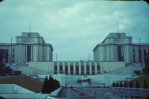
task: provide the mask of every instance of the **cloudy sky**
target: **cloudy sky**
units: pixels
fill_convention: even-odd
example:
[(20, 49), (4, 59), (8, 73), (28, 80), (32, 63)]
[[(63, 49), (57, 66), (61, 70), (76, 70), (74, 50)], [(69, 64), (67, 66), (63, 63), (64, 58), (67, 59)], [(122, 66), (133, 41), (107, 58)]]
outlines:
[(53, 54), (53, 60), (56, 61), (56, 52), (57, 54), (57, 61), (71, 61), (88, 60), (88, 55), (90, 60), (93, 60), (93, 49), (97, 44), (102, 42), (106, 36), (110, 33), (114, 33), (118, 32), (117, 25), (118, 20), (119, 32), (124, 32), (128, 36), (133, 36), (133, 43), (138, 43), (141, 37), (141, 43), (149, 43), (149, 6), (146, 2), (142, 1), (109, 1), (87, 0), (46, 0), (5, 0), (0, 3), (0, 43), (10, 43), (10, 38), (13, 38), (13, 43), (15, 43), (15, 37), (21, 35), (22, 32), (29, 32), (29, 26), (31, 19), (31, 32), (38, 32), (44, 39), (46, 43), (51, 43), (54, 49)]

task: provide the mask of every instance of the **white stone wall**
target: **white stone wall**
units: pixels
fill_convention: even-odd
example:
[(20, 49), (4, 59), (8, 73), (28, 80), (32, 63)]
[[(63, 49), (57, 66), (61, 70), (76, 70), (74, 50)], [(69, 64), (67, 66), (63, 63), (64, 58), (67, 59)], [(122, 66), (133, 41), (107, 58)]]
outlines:
[[(42, 75), (49, 74), (47, 72), (34, 68), (26, 66), (10, 66), (10, 68), (14, 71), (22, 71), (22, 74), (31, 75), (44, 74)], [(13, 65), (13, 64), (12, 63), (12, 65)]]
[(100, 68), (101, 66), (100, 72), (103, 73), (106, 71), (107, 73), (111, 73), (109, 72), (120, 68), (125, 67), (125, 63), (123, 62), (100, 62)]
[(49, 74), (53, 74), (54, 73), (53, 69), (54, 71), (54, 63), (52, 62), (29, 62), (29, 67), (35, 68), (49, 73)]

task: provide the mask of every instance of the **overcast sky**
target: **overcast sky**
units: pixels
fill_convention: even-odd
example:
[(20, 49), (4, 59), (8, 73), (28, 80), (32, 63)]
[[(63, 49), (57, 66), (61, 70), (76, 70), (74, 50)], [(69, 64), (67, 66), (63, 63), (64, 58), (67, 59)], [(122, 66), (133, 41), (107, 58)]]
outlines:
[(52, 44), (54, 50), (53, 53), (53, 58), (54, 62), (56, 59), (55, 57), (57, 52), (57, 61), (77, 61), (82, 60), (87, 61), (89, 56), (90, 60), (93, 60), (93, 48), (98, 44), (102, 42), (106, 36), (110, 33), (118, 33), (117, 22), (118, 20), (119, 32), (124, 32), (128, 36), (133, 36), (133, 43), (138, 43), (141, 37), (141, 43), (149, 43), (149, 6), (146, 2), (142, 1), (109, 1), (87, 0), (29, 0), (5, 0), (0, 3), (0, 43), (10, 43), (10, 38), (13, 38), (13, 43), (15, 43), (15, 37), (21, 35), (22, 32), (29, 32), (29, 26), (31, 19), (31, 32), (38, 32), (44, 39), (46, 43)]

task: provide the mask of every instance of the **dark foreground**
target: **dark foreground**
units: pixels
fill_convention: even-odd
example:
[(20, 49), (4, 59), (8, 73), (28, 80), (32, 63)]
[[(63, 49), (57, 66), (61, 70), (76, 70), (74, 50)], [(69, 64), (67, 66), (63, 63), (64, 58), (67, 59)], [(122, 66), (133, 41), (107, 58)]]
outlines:
[(59, 98), (62, 99), (148, 99), (147, 97), (149, 94), (149, 89), (143, 89), (139, 88), (141, 89), (131, 88), (132, 89), (128, 88), (82, 88), (84, 87), (80, 88), (65, 88), (67, 87), (63, 88), (59, 95)]

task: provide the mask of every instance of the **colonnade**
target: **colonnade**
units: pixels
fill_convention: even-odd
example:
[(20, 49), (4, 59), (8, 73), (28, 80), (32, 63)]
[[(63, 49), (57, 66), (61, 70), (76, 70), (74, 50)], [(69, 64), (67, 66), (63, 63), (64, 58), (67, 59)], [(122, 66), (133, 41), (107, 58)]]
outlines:
[(70, 75), (68, 74), (75, 75), (82, 75), (86, 74), (91, 75), (99, 74), (100, 72), (100, 66), (98, 62), (89, 62), (85, 61), (84, 63), (84, 61), (80, 62), (82, 61), (76, 62), (72, 61), (74, 62), (54, 62), (54, 74), (59, 74), (59, 73), (63, 74), (67, 74)]

